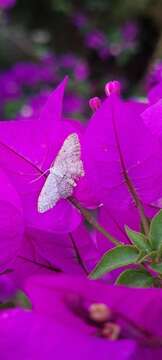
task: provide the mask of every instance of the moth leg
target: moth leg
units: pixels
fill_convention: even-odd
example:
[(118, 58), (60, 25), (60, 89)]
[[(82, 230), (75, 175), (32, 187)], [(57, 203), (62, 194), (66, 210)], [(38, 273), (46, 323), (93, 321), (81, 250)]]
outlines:
[(30, 183), (33, 183), (37, 181), (41, 178), (48, 172), (50, 171), (50, 169), (46, 169), (40, 176), (30, 181)]

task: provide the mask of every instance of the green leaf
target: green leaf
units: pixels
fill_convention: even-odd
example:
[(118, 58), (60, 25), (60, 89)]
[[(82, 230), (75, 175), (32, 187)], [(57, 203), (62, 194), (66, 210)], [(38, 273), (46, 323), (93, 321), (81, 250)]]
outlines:
[(125, 271), (121, 274), (120, 275), (116, 281), (116, 284), (125, 285), (132, 287), (150, 287), (154, 285), (154, 278), (150, 275), (149, 271), (148, 273), (145, 269), (139, 269), (133, 270), (135, 269), (130, 269)]
[(31, 304), (30, 301), (24, 292), (20, 291), (18, 291), (16, 295), (14, 300), (15, 306), (20, 306), (18, 307), (26, 308), (30, 309), (31, 308)]
[(160, 249), (160, 248), (162, 244), (162, 210), (160, 210), (153, 218), (150, 225), (150, 229), (149, 236), (153, 249)]
[(139, 254), (138, 250), (134, 247), (129, 245), (127, 246), (122, 245), (114, 248), (105, 253), (101, 260), (99, 262), (91, 273), (89, 278), (95, 279), (99, 278), (104, 274), (121, 267), (127, 265), (135, 263), (138, 258)]
[(157, 272), (162, 274), (162, 263), (158, 263), (160, 264), (153, 264), (149, 265), (150, 268)]
[(149, 244), (147, 242), (145, 235), (139, 232), (137, 232), (131, 229), (127, 226), (125, 226), (125, 230), (129, 238), (137, 248), (141, 251), (145, 253), (149, 252), (151, 250)]

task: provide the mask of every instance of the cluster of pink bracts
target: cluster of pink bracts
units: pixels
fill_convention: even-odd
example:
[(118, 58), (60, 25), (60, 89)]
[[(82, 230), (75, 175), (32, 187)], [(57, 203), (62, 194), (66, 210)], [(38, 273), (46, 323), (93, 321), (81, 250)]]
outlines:
[[(11, 354), (15, 351), (15, 358), (24, 360), (64, 358), (71, 359), (87, 359), (91, 357), (98, 359), (147, 359), (160, 358), (162, 354), (162, 329), (161, 325), (162, 303), (162, 293), (160, 289), (135, 290), (109, 285), (115, 279), (115, 274), (109, 275), (105, 278), (106, 284), (91, 281), (86, 278), (104, 252), (112, 246), (112, 238), (123, 244), (130, 244), (124, 229), (126, 224), (133, 229), (139, 231), (143, 217), (151, 218), (162, 206), (162, 84), (150, 90), (148, 102), (143, 103), (137, 100), (123, 101), (120, 96), (120, 84), (116, 81), (106, 84), (105, 90), (107, 97), (102, 101), (97, 97), (90, 100), (90, 106), (93, 111), (91, 119), (84, 125), (75, 120), (67, 119), (63, 117), (63, 97), (67, 79), (65, 79), (49, 97), (38, 119), (4, 122), (0, 123), (0, 283), (0, 302), (4, 302), (6, 291), (6, 300), (15, 289), (23, 289), (29, 297), (33, 306), (33, 310), (2, 310), (0, 314), (0, 351), (3, 360), (12, 359)], [(46, 178), (46, 171), (50, 168), (67, 136), (75, 132), (79, 139), (84, 170), (84, 176), (79, 178), (71, 198), (60, 199), (53, 208), (42, 214), (38, 212), (38, 198)], [(100, 226), (89, 228), (85, 222), (87, 209)], [(111, 237), (105, 237), (101, 228)]]

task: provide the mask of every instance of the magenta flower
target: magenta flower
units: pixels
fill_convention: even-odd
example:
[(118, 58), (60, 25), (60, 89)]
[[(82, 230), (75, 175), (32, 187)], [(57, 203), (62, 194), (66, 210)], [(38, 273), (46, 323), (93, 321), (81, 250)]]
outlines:
[[(55, 277), (39, 277), (28, 280), (27, 291), (37, 314), (46, 316), (53, 321), (63, 325), (69, 334), (75, 332), (75, 334), (87, 339), (87, 344), (93, 342), (95, 351), (99, 347), (101, 352), (100, 358), (106, 359), (106, 354), (109, 359), (142, 359), (142, 356), (147, 359), (152, 359), (154, 355), (162, 356), (162, 329), (161, 325), (162, 303), (162, 293), (160, 289), (132, 289), (118, 286), (114, 287), (106, 285), (101, 282), (96, 282), (81, 278), (74, 278), (62, 275)], [(95, 354), (91, 348), (91, 356)]]
[[(143, 212), (146, 205), (149, 206), (161, 193), (162, 172), (161, 169), (162, 155), (159, 143), (153, 136), (141, 120), (140, 115), (146, 108), (145, 104), (134, 102), (124, 102), (115, 94), (111, 94), (94, 114), (91, 119), (86, 129), (83, 144), (83, 157), (87, 179), (91, 183), (91, 187), (97, 198), (110, 212), (119, 209), (126, 211), (133, 203), (139, 210), (139, 212)], [(125, 225), (127, 222), (127, 215), (125, 218)]]
[(22, 310), (18, 309), (7, 311), (1, 311), (0, 318), (0, 348), (2, 359), (11, 359), (13, 352), (16, 359), (44, 360), (46, 359), (51, 360), (56, 356), (62, 360), (65, 356), (69, 359), (83, 359), (87, 360), (90, 358), (105, 360), (108, 358), (111, 360), (133, 360), (145, 359), (150, 360), (154, 358), (160, 359), (162, 355), (162, 329), (161, 325), (162, 303), (162, 293), (160, 289), (133, 289), (121, 287), (112, 287), (102, 283), (84, 279), (80, 277), (73, 278), (61, 275), (56, 277), (51, 276), (37, 277), (32, 278), (28, 281), (27, 290), (33, 305), (33, 310)]
[[(62, 119), (62, 99), (66, 81), (64, 81), (49, 98), (41, 114), (40, 119), (33, 119), (18, 121), (0, 122), (0, 164), (6, 171), (10, 177), (21, 199), (23, 210), (25, 231), (24, 238), (20, 248), (18, 256), (12, 266), (13, 272), (11, 275), (18, 285), (23, 283), (25, 277), (36, 272), (40, 273), (48, 271), (65, 271), (69, 273), (88, 274), (98, 259), (98, 255), (95, 244), (92, 239), (91, 235), (86, 231), (85, 227), (81, 224), (82, 218), (78, 210), (75, 209), (68, 200), (60, 200), (54, 208), (43, 214), (39, 214), (37, 208), (38, 197), (45, 181), (45, 174), (41, 175), (50, 167), (68, 134), (76, 132), (80, 138), (83, 131), (83, 127), (74, 121)], [(78, 191), (80, 193), (84, 192), (88, 185), (85, 181)], [(84, 198), (86, 202), (91, 204), (90, 196)], [(12, 251), (16, 252), (16, 247), (11, 247)]]
[(16, 0), (0, 0), (0, 8), (5, 9), (12, 7), (16, 4)]
[(37, 207), (37, 200), (45, 178), (42, 173), (48, 169), (55, 158), (61, 146), (68, 134), (75, 132), (75, 123), (66, 122), (62, 121), (62, 100), (65, 84), (65, 80), (49, 98), (41, 114), (40, 119), (32, 119), (21, 121), (0, 122), (0, 136), (1, 144), (0, 148), (1, 156), (1, 166), (6, 169), (21, 197), (25, 216), (28, 226), (33, 227), (38, 227), (43, 230), (48, 228), (48, 231), (65, 232), (69, 232), (78, 226), (81, 220), (79, 213), (70, 205), (68, 201), (61, 200), (56, 207), (47, 213), (42, 215), (38, 214)]

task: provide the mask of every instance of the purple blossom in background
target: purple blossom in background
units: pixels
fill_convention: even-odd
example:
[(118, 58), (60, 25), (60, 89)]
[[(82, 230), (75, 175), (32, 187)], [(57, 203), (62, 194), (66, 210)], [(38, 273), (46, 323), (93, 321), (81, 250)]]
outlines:
[(76, 58), (74, 54), (72, 53), (68, 54), (67, 54), (60, 57), (60, 60), (63, 67), (67, 68), (71, 68), (75, 66), (76, 64)]
[(78, 113), (79, 115), (79, 109), (83, 108), (84, 106), (84, 100), (80, 97), (78, 95), (78, 97), (72, 93), (69, 92), (65, 98), (64, 103), (64, 110), (65, 114), (68, 114), (72, 112), (77, 114)]
[(89, 73), (89, 71), (88, 67), (85, 63), (81, 62), (79, 63), (78, 61), (78, 65), (77, 63), (74, 69), (74, 75), (77, 81), (86, 81), (88, 77)]
[(74, 14), (72, 18), (72, 20), (75, 26), (79, 28), (80, 29), (81, 29), (87, 26), (88, 22), (88, 19), (85, 14), (81, 13), (82, 12), (78, 12)]
[(99, 55), (101, 59), (102, 60), (106, 60), (111, 54), (110, 49), (108, 47), (104, 47), (100, 49), (99, 50)]
[(33, 63), (27, 62), (23, 62), (15, 65), (12, 70), (16, 81), (21, 85), (19, 86), (33, 86), (40, 82), (42, 78), (40, 73), (41, 69), (38, 65)]
[(86, 43), (87, 47), (89, 47), (93, 49), (97, 49), (103, 47), (105, 45), (106, 41), (105, 37), (104, 37), (103, 33), (102, 33), (98, 31), (93, 31), (95, 32), (88, 33), (86, 39)]
[[(79, 114), (84, 114), (85, 110), (84, 97), (84, 92), (89, 91), (85, 82), (86, 80), (88, 83), (89, 69), (87, 63), (73, 54), (68, 54), (61, 56), (55, 56), (51, 54), (47, 54), (40, 58), (39, 62), (35, 63), (30, 61), (18, 62), (10, 69), (0, 74), (0, 113), (1, 119), (10, 118), (8, 119), (14, 118), (19, 120), (24, 118), (38, 117), (40, 113), (40, 109), (45, 103), (47, 99), (47, 96), (52, 89), (66, 73), (70, 73), (72, 78), (71, 81), (72, 87), (68, 95), (67, 103), (68, 103), (66, 115), (71, 116), (76, 113)], [(80, 84), (82, 87), (82, 94), (79, 93)], [(70, 96), (73, 100), (69, 101)], [(75, 85), (75, 92), (74, 89), (73, 82)], [(77, 88), (77, 83), (78, 85), (78, 91)]]
[(55, 80), (57, 68), (57, 65), (55, 57), (49, 54), (47, 57), (47, 55), (41, 58), (39, 62), (38, 63), (28, 62), (19, 62), (15, 64), (12, 68), (11, 73), (15, 79), (16, 82), (21, 86), (34, 87), (36, 84), (37, 86), (42, 82), (47, 82), (51, 83)]
[(123, 35), (124, 40), (129, 42), (133, 42), (137, 39), (138, 33), (138, 28), (136, 23), (131, 21), (129, 21), (125, 23), (121, 29), (122, 37)]
[(5, 9), (7, 9), (14, 6), (16, 4), (16, 0), (0, 0), (0, 8)]
[(102, 32), (98, 30), (95, 30), (88, 32), (85, 37), (85, 44), (88, 48), (96, 50), (99, 56), (102, 60), (106, 60), (111, 54), (110, 45), (108, 42), (108, 40), (103, 32)]
[(18, 84), (12, 72), (13, 71), (6, 73), (1, 73), (0, 76), (0, 94), (1, 105), (2, 107), (3, 101), (15, 99), (16, 99), (21, 96), (22, 92), (21, 93), (21, 88), (20, 84)]
[(89, 69), (87, 64), (85, 61), (81, 60), (80, 60), (73, 54), (69, 54), (71, 53), (64, 55), (61, 56), (59, 60), (61, 65), (65, 70), (66, 71), (72, 70), (72, 74), (76, 80), (77, 81), (83, 81), (88, 80), (89, 73)]
[(83, 13), (75, 13), (72, 17), (72, 22), (77, 28), (80, 32), (83, 38), (84, 42), (86, 48), (95, 50), (102, 61), (106, 61), (112, 56), (116, 58), (125, 54), (129, 60), (129, 54), (132, 50), (135, 51), (138, 45), (138, 37), (139, 33), (138, 24), (134, 21), (126, 21), (122, 26), (114, 28), (110, 25), (106, 33), (102, 30), (99, 29), (94, 25), (89, 17)]
[(42, 91), (38, 94), (34, 96), (31, 97), (28, 102), (23, 105), (19, 111), (16, 117), (16, 120), (35, 119), (33, 118), (38, 119), (40, 115), (42, 109), (48, 99), (49, 95), (50, 95), (50, 91), (46, 90), (47, 91)]

